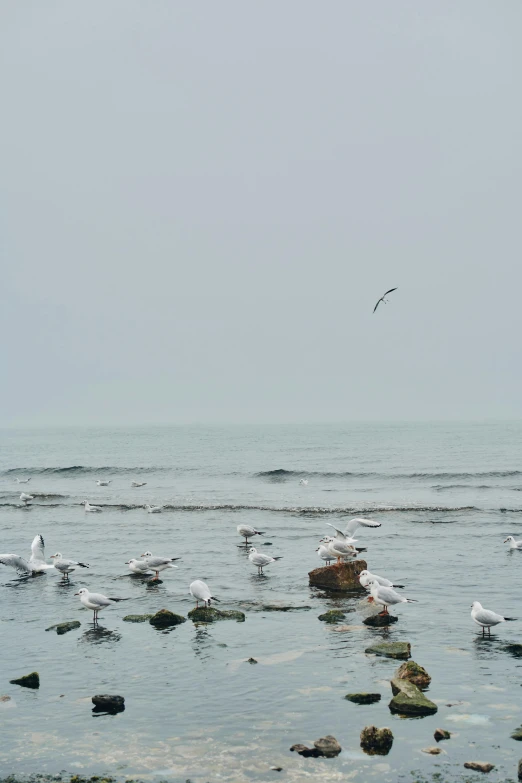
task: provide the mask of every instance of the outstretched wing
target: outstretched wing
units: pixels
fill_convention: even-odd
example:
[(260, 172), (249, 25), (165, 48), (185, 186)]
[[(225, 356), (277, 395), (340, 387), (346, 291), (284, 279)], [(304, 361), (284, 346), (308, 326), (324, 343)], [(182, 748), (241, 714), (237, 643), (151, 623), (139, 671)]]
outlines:
[(345, 528), (345, 535), (349, 534), (353, 536), (360, 526), (371, 527), (373, 528), (381, 526), (381, 523), (370, 519), (360, 518), (354, 518), (348, 522)]
[(331, 527), (336, 531), (337, 537), (343, 540), (346, 538), (345, 533), (330, 523), (324, 523), (327, 525)]
[(374, 314), (379, 305), (382, 300), (382, 298), (378, 300), (374, 308), (373, 312)]
[(44, 545), (44, 538), (39, 534), (35, 536), (31, 545), (31, 551), (32, 553), (31, 560), (45, 562)]
[(383, 296), (383, 298), (388, 294), (398, 289), (397, 288), (397, 287), (390, 289), (386, 292), (385, 293)]
[(14, 568), (18, 573), (26, 575), (27, 574), (31, 574), (32, 570), (29, 565), (25, 559), (17, 555), (13, 554), (0, 554), (0, 564), (8, 566)]

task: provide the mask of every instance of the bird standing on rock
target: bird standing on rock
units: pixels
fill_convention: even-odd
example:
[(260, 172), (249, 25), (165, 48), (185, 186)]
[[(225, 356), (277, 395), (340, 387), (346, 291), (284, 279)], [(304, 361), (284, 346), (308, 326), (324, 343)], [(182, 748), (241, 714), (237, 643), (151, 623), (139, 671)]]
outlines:
[(126, 563), (131, 571), (135, 574), (142, 575), (150, 575), (150, 568), (145, 560), (140, 560), (133, 558), (126, 562)]
[(374, 579), (369, 582), (372, 597), (374, 602), (379, 605), (383, 606), (383, 610), (379, 615), (384, 615), (388, 614), (388, 606), (408, 602), (416, 602), (416, 600), (407, 598), (400, 595), (391, 588), (382, 586)]
[(211, 600), (218, 601), (220, 600), (213, 596), (207, 584), (201, 580), (195, 580), (190, 584), (189, 589), (190, 594), (195, 598), (197, 603), (196, 608), (198, 608), (200, 600), (204, 602), (205, 607), (209, 607), (211, 604)]
[(257, 531), (254, 527), (247, 525), (237, 525), (237, 533), (245, 538), (245, 545), (248, 545), (248, 538), (251, 538), (256, 535), (264, 535), (264, 531)]
[(155, 572), (155, 577), (150, 581), (157, 581), (159, 578), (159, 572), (168, 568), (177, 568), (177, 566), (173, 564), (175, 560), (179, 560), (181, 558), (166, 558), (154, 556), (148, 551), (141, 555), (147, 565), (147, 567)]

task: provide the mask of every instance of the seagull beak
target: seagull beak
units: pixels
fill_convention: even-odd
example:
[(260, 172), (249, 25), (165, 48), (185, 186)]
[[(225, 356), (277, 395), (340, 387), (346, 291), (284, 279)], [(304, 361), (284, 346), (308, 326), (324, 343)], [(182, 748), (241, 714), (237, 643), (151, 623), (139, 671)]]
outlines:
[(507, 543), (509, 539), (505, 539), (507, 540), (504, 540), (504, 543)]
[(55, 555), (51, 555), (50, 558), (51, 559), (55, 558)]
[(80, 594), (78, 593), (73, 594), (76, 596), (77, 596)]
[(125, 564), (129, 564), (130, 561), (125, 561)]

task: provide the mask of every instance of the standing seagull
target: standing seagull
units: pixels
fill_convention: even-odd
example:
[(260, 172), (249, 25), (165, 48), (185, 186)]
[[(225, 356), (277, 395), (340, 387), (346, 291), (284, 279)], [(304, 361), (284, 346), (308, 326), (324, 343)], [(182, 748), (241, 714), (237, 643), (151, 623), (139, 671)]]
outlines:
[(373, 601), (377, 604), (383, 606), (383, 611), (379, 614), (384, 615), (388, 614), (388, 606), (408, 602), (418, 602), (414, 599), (410, 599), (402, 596), (389, 587), (383, 587), (375, 580), (371, 580), (369, 584)]
[(141, 555), (148, 568), (155, 571), (155, 577), (150, 581), (155, 581), (159, 580), (159, 572), (168, 568), (177, 568), (177, 566), (172, 563), (181, 558), (166, 558), (153, 556), (151, 552), (149, 551)]
[(40, 535), (36, 535), (31, 545), (31, 558), (27, 561), (21, 557), (15, 554), (0, 554), (0, 564), (12, 567), (20, 574), (26, 576), (33, 576), (53, 568), (53, 565), (46, 564), (44, 550), (44, 538)]
[(377, 302), (374, 308), (373, 312), (374, 314), (378, 307), (381, 302), (386, 303), (387, 303), (386, 299), (385, 298), (388, 294), (398, 289), (397, 288), (397, 287), (390, 289), (387, 291), (385, 293)]
[(218, 601), (220, 600), (213, 596), (207, 584), (201, 580), (195, 580), (190, 584), (189, 589), (190, 594), (196, 599), (197, 604), (196, 608), (200, 607), (198, 602), (203, 600), (205, 607), (210, 607), (211, 600)]
[(135, 574), (142, 575), (150, 575), (150, 570), (145, 560), (140, 560), (133, 558), (126, 562), (126, 563), (131, 571)]
[(271, 557), (257, 552), (256, 548), (252, 547), (249, 551), (249, 559), (258, 569), (258, 574), (262, 575), (264, 566), (283, 558), (281, 556), (275, 557)]
[(99, 611), (108, 606), (126, 599), (116, 598), (109, 598), (102, 594), (96, 593), (92, 593), (86, 588), (82, 588), (75, 595), (80, 597), (80, 600), (85, 608), (92, 609), (94, 613), (93, 617), (93, 621), (95, 625), (97, 624)]
[(257, 531), (254, 527), (247, 525), (237, 525), (237, 533), (245, 538), (245, 545), (248, 545), (248, 538), (251, 538), (256, 535), (264, 535), (264, 531)]
[(77, 566), (84, 568), (89, 568), (90, 565), (79, 562), (63, 558), (60, 552), (50, 556), (54, 561), (54, 568), (60, 572), (63, 576), (64, 581), (69, 579), (69, 573), (74, 571)]
[(34, 497), (26, 493), (22, 492), (20, 496), (20, 500), (27, 506), (28, 502), (34, 499)]
[(515, 621), (517, 618), (504, 617), (489, 610), (484, 609), (478, 600), (471, 605), (471, 617), (476, 624), (482, 627), (482, 636), (485, 636), (485, 630), (488, 629), (488, 636), (491, 636), (491, 627), (507, 621)]

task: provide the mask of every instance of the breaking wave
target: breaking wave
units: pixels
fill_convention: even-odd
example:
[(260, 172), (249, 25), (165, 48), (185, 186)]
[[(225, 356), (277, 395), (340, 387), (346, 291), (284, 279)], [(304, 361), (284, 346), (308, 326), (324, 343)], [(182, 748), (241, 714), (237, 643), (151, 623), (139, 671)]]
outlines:
[(284, 481), (288, 479), (308, 477), (337, 478), (358, 477), (356, 478), (373, 477), (392, 479), (459, 479), (498, 478), (522, 476), (522, 471), (516, 470), (473, 472), (428, 472), (396, 473), (362, 472), (342, 471), (338, 472), (326, 471), (312, 471), (290, 470), (280, 469), (256, 472), (254, 477), (276, 481)]

